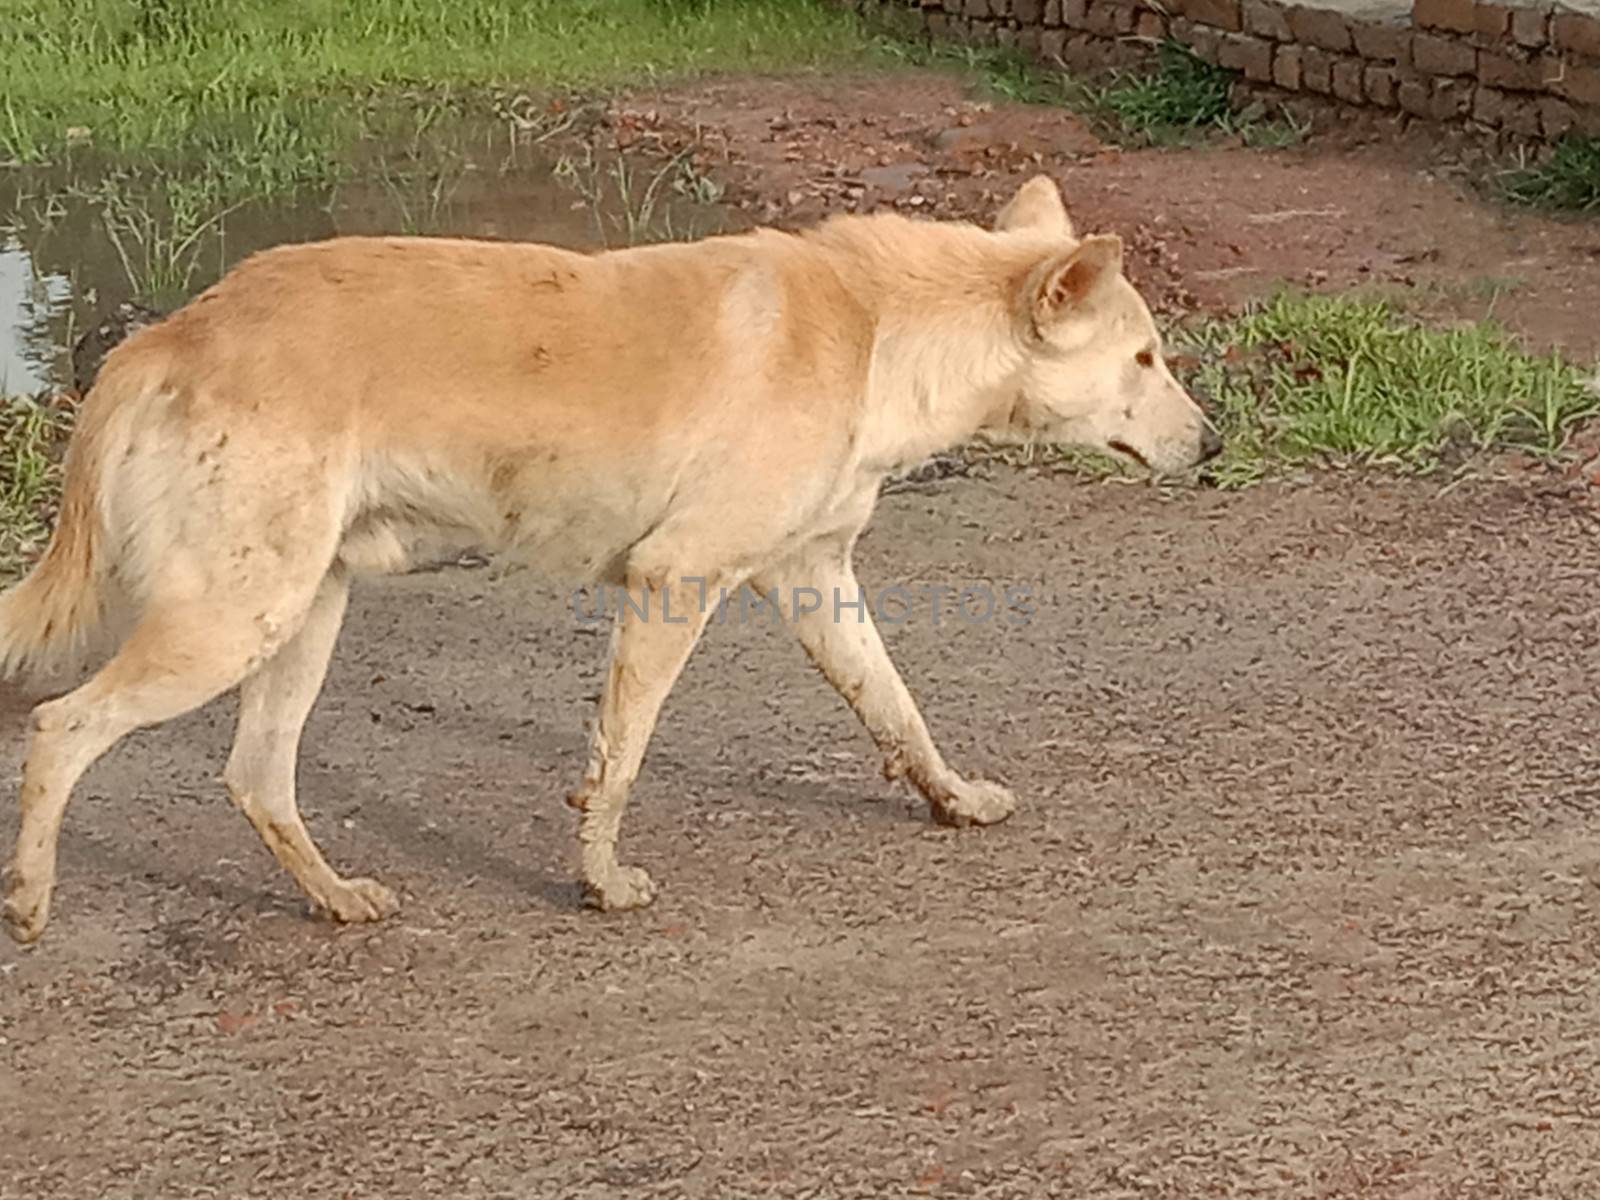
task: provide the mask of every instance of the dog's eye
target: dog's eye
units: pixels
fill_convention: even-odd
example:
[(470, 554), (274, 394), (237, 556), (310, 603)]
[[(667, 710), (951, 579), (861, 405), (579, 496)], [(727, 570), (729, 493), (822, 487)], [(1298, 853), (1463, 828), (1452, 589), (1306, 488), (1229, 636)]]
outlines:
[(1136, 354), (1136, 361), (1139, 366), (1146, 368), (1152, 368), (1154, 365), (1154, 356), (1152, 352), (1148, 350), (1142, 350)]

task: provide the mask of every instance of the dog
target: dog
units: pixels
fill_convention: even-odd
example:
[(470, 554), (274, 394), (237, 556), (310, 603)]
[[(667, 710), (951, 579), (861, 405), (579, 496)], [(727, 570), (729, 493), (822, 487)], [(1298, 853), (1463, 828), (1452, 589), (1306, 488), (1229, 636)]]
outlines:
[[(457, 536), (567, 581), (624, 588), (631, 598), (614, 617), (609, 669), (593, 723), (588, 765), (568, 803), (580, 811), (581, 877), (589, 903), (611, 912), (650, 904), (656, 884), (616, 854), (622, 817), (662, 704), (707, 624), (706, 590), (860, 596), (852, 553), (887, 476), (971, 440), (1091, 446), (1160, 474), (1189, 471), (1221, 451), (1221, 436), (1167, 368), (1153, 315), (1123, 272), (1123, 245), (1115, 235), (1078, 236), (1056, 183), (1041, 174), (1021, 186), (988, 227), (884, 213), (834, 217), (796, 233), (767, 230), (587, 254), (551, 246), (440, 238), (346, 237), (256, 253), (162, 322), (137, 330), (107, 356), (66, 450), (64, 495), (51, 542), (29, 576), (0, 598), (0, 677), (31, 677), (109, 655), (87, 682), (34, 708), (20, 794), (21, 825), (6, 875), (3, 923), (20, 944), (37, 942), (48, 923), (60, 826), (76, 780), (120, 739), (241, 689), (237, 731), (222, 778), (232, 799), (317, 910), (340, 922), (371, 922), (397, 911), (396, 895), (374, 879), (341, 877), (310, 838), (297, 808), (294, 776), (303, 723), (320, 692), (354, 578), (404, 570), (431, 538)], [(825, 605), (790, 622), (808, 656), (850, 705), (884, 756), (888, 778), (908, 778), (942, 824), (986, 827), (1012, 814), (1016, 799), (999, 783), (963, 776), (943, 758), (869, 617), (840, 619)]]

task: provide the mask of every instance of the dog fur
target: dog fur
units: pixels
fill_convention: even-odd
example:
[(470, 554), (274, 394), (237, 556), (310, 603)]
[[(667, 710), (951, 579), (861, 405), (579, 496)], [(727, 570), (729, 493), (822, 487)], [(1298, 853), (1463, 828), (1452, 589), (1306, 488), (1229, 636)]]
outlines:
[[(223, 778), (233, 800), (315, 905), (341, 922), (376, 920), (396, 910), (396, 897), (377, 881), (336, 874), (311, 839), (296, 808), (295, 767), (303, 724), (321, 688), (354, 577), (401, 570), (434, 538), (467, 538), (571, 583), (602, 582), (642, 597), (619, 612), (587, 769), (570, 803), (580, 810), (582, 880), (599, 908), (629, 910), (652, 900), (652, 879), (616, 858), (622, 814), (662, 704), (706, 624), (705, 589), (859, 594), (851, 554), (887, 475), (970, 439), (1086, 445), (1123, 454), (1158, 472), (1186, 470), (1218, 452), (1221, 439), (1166, 368), (1150, 311), (1124, 276), (1117, 237), (1077, 237), (1055, 184), (1041, 175), (1021, 187), (990, 228), (881, 214), (836, 218), (798, 234), (767, 231), (586, 255), (548, 246), (424, 238), (343, 238), (258, 253), (162, 323), (138, 331), (108, 356), (68, 447), (63, 504), (50, 546), (27, 579), (0, 598), (0, 675), (37, 675), (109, 649), (110, 659), (80, 687), (35, 708), (21, 789), (21, 824), (6, 883), (4, 922), (18, 942), (35, 942), (48, 924), (60, 823), (80, 774), (130, 731), (170, 720), (240, 686), (240, 720)], [(855, 711), (885, 756), (889, 775), (909, 777), (941, 823), (988, 826), (1013, 812), (1013, 795), (993, 782), (965, 778), (944, 761), (870, 620), (837, 619), (826, 607), (791, 621), (807, 653)], [(690, 619), (660, 620), (664, 605)]]

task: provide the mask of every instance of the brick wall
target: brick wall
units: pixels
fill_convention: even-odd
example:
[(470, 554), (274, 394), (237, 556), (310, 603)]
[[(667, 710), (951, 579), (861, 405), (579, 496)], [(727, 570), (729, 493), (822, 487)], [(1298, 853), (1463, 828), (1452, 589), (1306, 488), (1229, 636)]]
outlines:
[(844, 0), (861, 11), (895, 10), (937, 35), (1017, 49), (1076, 71), (1131, 64), (1167, 37), (1264, 88), (1319, 95), (1347, 105), (1399, 110), (1421, 119), (1471, 123), (1528, 139), (1552, 140), (1572, 130), (1600, 136), (1600, 5), (1584, 0), (1582, 10), (1560, 4), (1532, 6), (1464, 0), (1339, 0), (1325, 8), (1258, 0)]

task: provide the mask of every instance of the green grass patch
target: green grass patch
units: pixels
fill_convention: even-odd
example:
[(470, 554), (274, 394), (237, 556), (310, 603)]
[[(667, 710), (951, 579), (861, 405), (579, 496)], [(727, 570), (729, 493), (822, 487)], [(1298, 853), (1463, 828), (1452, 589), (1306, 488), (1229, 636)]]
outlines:
[(1600, 411), (1600, 399), (1582, 371), (1560, 357), (1526, 353), (1501, 329), (1485, 322), (1452, 329), (1429, 329), (1408, 319), (1386, 301), (1339, 297), (1282, 295), (1234, 320), (1203, 323), (1174, 338), (1174, 357), (1191, 359), (1185, 381), (1212, 412), (1229, 445), (1210, 471), (1218, 485), (1233, 487), (1251, 483), (1284, 468), (1312, 465), (1382, 465), (1408, 473), (1423, 473), (1493, 450), (1518, 450), (1539, 457), (1558, 455), (1575, 425)]
[(1229, 97), (1236, 73), (1206, 62), (1180, 43), (1164, 42), (1152, 70), (1113, 72), (1109, 84), (1088, 93), (1093, 107), (1109, 117), (1125, 136), (1145, 145), (1182, 145), (1210, 135), (1239, 135), (1246, 143), (1266, 148), (1290, 145), (1302, 139), (1306, 130), (1287, 119), (1270, 120), (1258, 109), (1235, 110)]
[(425, 92), (433, 103), (458, 102), (462, 95), (514, 90), (530, 80), (545, 90), (591, 89), (718, 69), (752, 70), (832, 66), (866, 57), (873, 43), (858, 18), (820, 0), (469, 0), (444, 5), (431, 0), (306, 0), (284, 5), (237, 0), (0, 0), (0, 159), (28, 163), (58, 160), (85, 144), (123, 164), (148, 161), (169, 168), (201, 164), (228, 182), (227, 196), (264, 195), (328, 176), (336, 150), (361, 134), (363, 109), (372, 96)]
[(1227, 127), (1232, 117), (1230, 94), (1233, 73), (1205, 62), (1181, 45), (1166, 43), (1160, 49), (1156, 70), (1146, 73), (1117, 72), (1111, 84), (1097, 94), (1098, 103), (1113, 114), (1122, 127), (1151, 141), (1170, 135), (1170, 131)]
[(1089, 117), (1102, 137), (1127, 144), (1159, 146), (1188, 144), (1215, 135), (1237, 135), (1249, 144), (1267, 148), (1294, 144), (1306, 131), (1288, 120), (1268, 120), (1262, 110), (1234, 111), (1229, 98), (1235, 73), (1205, 62), (1176, 41), (1163, 43), (1150, 67), (1111, 71), (1099, 85), (1075, 77), (1063, 69), (1046, 69), (1020, 51), (936, 41), (888, 37), (880, 42), (878, 52), (882, 58), (911, 66), (952, 70), (975, 81), (982, 92), (994, 98), (1017, 103), (1058, 105)]
[(1600, 213), (1600, 136), (1567, 135), (1558, 141), (1545, 161), (1512, 173), (1503, 185), (1503, 193), (1513, 202), (1536, 207), (1584, 213)]
[(11, 580), (42, 548), (60, 488), (59, 452), (69, 427), (69, 416), (63, 410), (26, 398), (0, 398), (0, 582)]

